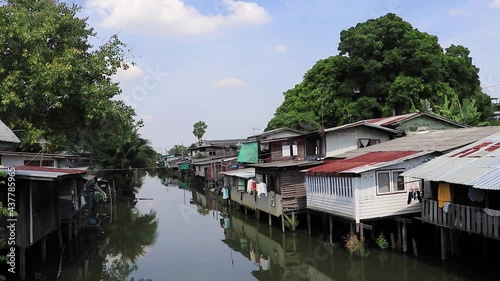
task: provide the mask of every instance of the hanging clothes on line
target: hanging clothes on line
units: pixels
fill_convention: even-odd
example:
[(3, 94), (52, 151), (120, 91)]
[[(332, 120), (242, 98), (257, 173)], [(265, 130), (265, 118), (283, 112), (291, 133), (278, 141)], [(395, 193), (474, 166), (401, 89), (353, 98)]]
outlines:
[(224, 200), (229, 199), (229, 188), (227, 187), (223, 187), (222, 192), (222, 197)]
[(410, 190), (408, 194), (408, 197), (407, 204), (410, 204), (412, 200), (418, 200), (420, 203), (422, 199), (421, 197), (421, 194), (419, 190), (413, 191), (414, 190)]
[(446, 202), (451, 202), (451, 193), (449, 183), (439, 183), (438, 190), (438, 206), (439, 208), (443, 208)]
[(263, 193), (267, 198), (267, 187), (266, 183), (262, 182), (258, 184), (257, 185), (257, 192), (259, 199)]
[(249, 181), (248, 179), (247, 186), (247, 192), (250, 193), (251, 193), (253, 189), (254, 183), (256, 184), (256, 181), (252, 179), (250, 179)]
[(471, 187), (470, 187), (468, 191), (468, 195), (471, 201), (474, 202), (481, 202), (484, 200), (485, 194), (484, 190), (479, 189)]

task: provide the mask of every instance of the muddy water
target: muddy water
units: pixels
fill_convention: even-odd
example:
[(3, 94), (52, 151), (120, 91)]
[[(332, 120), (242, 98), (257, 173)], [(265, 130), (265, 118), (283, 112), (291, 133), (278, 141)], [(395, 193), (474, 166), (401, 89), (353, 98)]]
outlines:
[(348, 254), (341, 245), (327, 245), (324, 241), (306, 236), (300, 232), (296, 234), (283, 234), (279, 228), (270, 228), (265, 221), (260, 221), (235, 209), (230, 210), (219, 203), (206, 192), (182, 189), (175, 185), (165, 186), (159, 178), (147, 177), (137, 197), (154, 200), (139, 200), (135, 206), (126, 202), (119, 202), (105, 217), (103, 233), (91, 233), (70, 243), (65, 251), (61, 276), (56, 280), (73, 281), (107, 281), (152, 280), (156, 281), (173, 280), (201, 281), (292, 280), (329, 281), (333, 280), (416, 281), (433, 280), (440, 281), (451, 280), (460, 281), (495, 280), (485, 278), (485, 268), (464, 265), (442, 264), (438, 261), (427, 261), (388, 251), (379, 251), (371, 248), (369, 257), (361, 260)]

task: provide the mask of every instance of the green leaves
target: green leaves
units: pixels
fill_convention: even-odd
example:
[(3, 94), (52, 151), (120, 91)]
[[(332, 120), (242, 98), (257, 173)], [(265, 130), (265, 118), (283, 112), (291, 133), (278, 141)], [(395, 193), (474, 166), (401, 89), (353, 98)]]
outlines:
[[(491, 111), (491, 102), (488, 96), (481, 91), (477, 68), (472, 63), (469, 50), (462, 46), (453, 45), (445, 50), (438, 44), (438, 37), (419, 31), (393, 13), (385, 16), (366, 21), (341, 32), (337, 55), (319, 61), (305, 74), (302, 82), (286, 92), (284, 101), (268, 124), (267, 130), (283, 126), (299, 128), (301, 120), (312, 120), (316, 122), (323, 122), (325, 126), (334, 126), (369, 118), (375, 118), (392, 115), (393, 113), (402, 114), (424, 110), (424, 100), (429, 100), (436, 108), (443, 104), (445, 99), (454, 100), (475, 99), (475, 103), (468, 105), (472, 113), (475, 108), (481, 121), (486, 119)], [(474, 124), (477, 117), (467, 117), (459, 118), (469, 124)]]
[(201, 144), (201, 140), (206, 131), (207, 127), (208, 127), (204, 121), (197, 121), (193, 126), (193, 132), (194, 136), (198, 139), (199, 143), (200, 144)]
[(26, 146), (35, 143), (43, 137), (50, 142), (53, 150), (64, 149), (70, 146), (89, 146), (80, 132), (98, 131), (102, 123), (112, 116), (118, 127), (128, 126), (134, 114), (132, 109), (128, 111), (128, 116), (122, 115), (123, 119), (115, 118), (116, 111), (123, 108), (110, 99), (121, 93), (119, 86), (110, 79), (124, 63), (128, 51), (125, 44), (114, 35), (101, 46), (93, 46), (89, 43), (96, 35), (92, 28), (88, 27), (86, 20), (75, 16), (80, 7), (62, 2), (50, 0), (10, 0), (0, 7), (0, 115), (3, 121), (13, 129), (25, 131), (20, 137)]

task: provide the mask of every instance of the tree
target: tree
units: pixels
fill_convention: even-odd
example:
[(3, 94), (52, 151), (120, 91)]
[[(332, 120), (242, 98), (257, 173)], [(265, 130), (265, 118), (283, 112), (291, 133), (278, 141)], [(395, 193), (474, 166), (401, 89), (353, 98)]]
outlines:
[[(285, 100), (277, 109), (275, 115), (269, 122), (266, 130), (285, 126), (300, 129), (305, 122), (316, 125), (335, 126), (364, 119), (421, 111), (425, 110), (423, 101), (427, 100), (435, 107), (442, 106), (446, 100), (475, 100), (473, 106), (479, 114), (481, 120), (485, 120), (491, 112), (491, 100), (481, 90), (477, 66), (473, 65), (469, 50), (462, 46), (452, 45), (444, 50), (439, 44), (437, 37), (418, 30), (394, 14), (388, 14), (382, 17), (363, 22), (340, 33), (339, 54), (318, 61), (304, 76), (302, 82), (284, 93)], [(467, 122), (476, 122), (466, 118)]]
[(199, 144), (201, 145), (202, 141), (202, 137), (203, 137), (206, 131), (207, 127), (208, 127), (204, 121), (197, 121), (193, 126), (193, 132), (194, 136), (198, 139)]
[(187, 156), (188, 154), (188, 147), (187, 147), (183, 145), (174, 145), (169, 151), (168, 153), (171, 155), (182, 155)]
[(4, 0), (0, 6), (0, 117), (10, 127), (23, 132), (21, 136), (24, 145), (34, 144), (42, 138), (48, 141), (50, 150), (65, 150), (71, 147), (81, 148), (90, 146), (86, 141), (89, 135), (110, 134), (101, 128), (104, 121), (113, 120), (114, 126), (110, 126), (114, 141), (128, 140), (132, 131), (134, 111), (130, 107), (111, 99), (121, 93), (118, 83), (112, 82), (111, 77), (120, 68), (126, 69), (129, 65), (124, 62), (127, 54), (126, 45), (114, 34), (102, 46), (94, 46), (89, 42), (97, 38), (93, 29), (88, 26), (87, 19), (78, 18), (76, 14), (80, 11), (80, 6), (53, 0)]

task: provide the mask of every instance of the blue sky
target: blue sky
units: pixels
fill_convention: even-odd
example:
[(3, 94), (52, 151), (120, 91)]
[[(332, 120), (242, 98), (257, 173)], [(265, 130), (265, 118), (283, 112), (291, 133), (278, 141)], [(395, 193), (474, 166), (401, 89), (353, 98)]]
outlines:
[[(104, 39), (115, 33), (132, 48), (137, 66), (119, 73), (115, 78), (121, 85), (123, 92), (120, 98), (133, 106), (146, 123), (140, 134), (151, 140), (154, 147), (161, 151), (181, 143), (188, 145), (196, 141), (192, 133), (192, 125), (201, 119), (209, 125), (204, 139), (244, 138), (252, 134), (254, 129), (263, 130), (283, 99), (282, 93), (300, 82), (304, 73), (318, 60), (336, 54), (340, 32), (360, 22), (394, 12), (420, 30), (438, 36), (443, 47), (460, 43), (470, 49), (475, 65), (479, 67), (483, 87), (500, 84), (498, 48), (500, 44), (500, 0), (443, 0), (439, 1), (395, 0), (382, 1), (356, 0), (345, 1), (335, 0), (241, 0), (86, 0), (81, 16), (89, 17), (89, 25), (95, 28), (100, 38)], [(500, 97), (500, 90), (485, 89), (493, 96)]]

